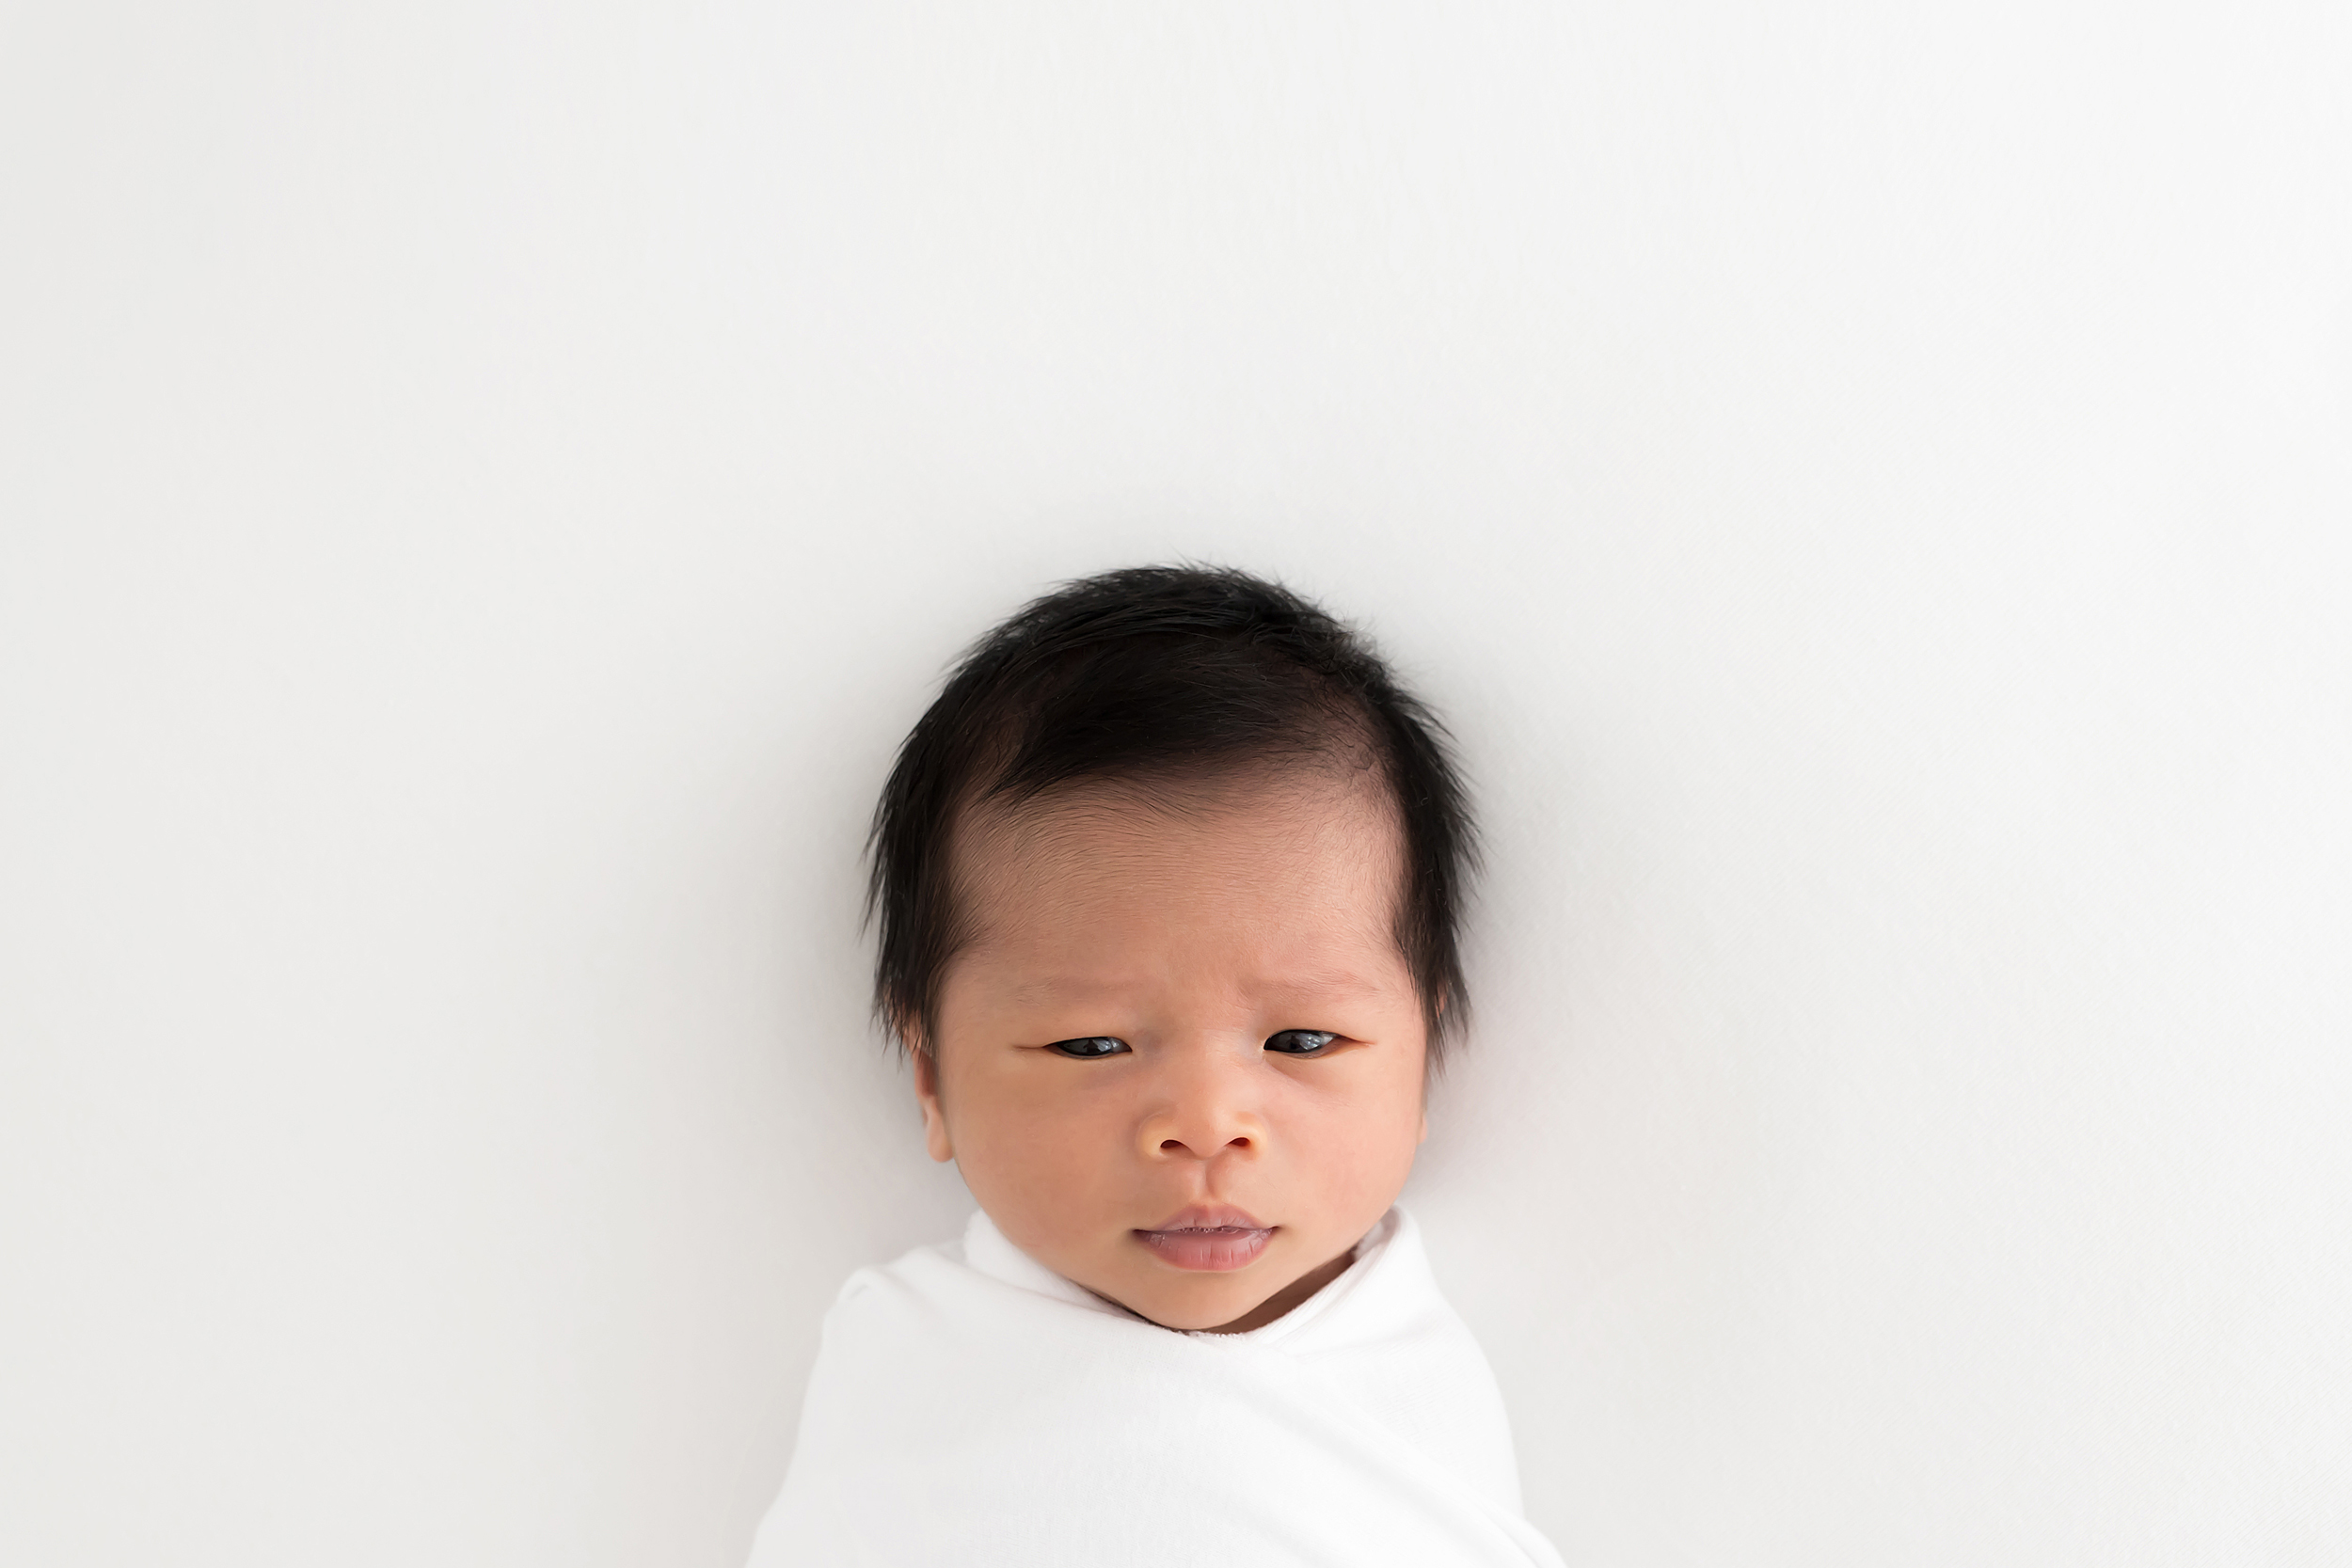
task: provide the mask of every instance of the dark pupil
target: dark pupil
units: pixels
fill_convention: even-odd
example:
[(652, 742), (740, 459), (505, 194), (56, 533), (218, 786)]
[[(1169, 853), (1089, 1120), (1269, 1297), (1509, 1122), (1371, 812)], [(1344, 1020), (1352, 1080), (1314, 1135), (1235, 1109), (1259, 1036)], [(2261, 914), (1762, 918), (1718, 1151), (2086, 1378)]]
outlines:
[(1295, 1053), (1309, 1053), (1320, 1049), (1328, 1042), (1329, 1036), (1314, 1031), (1293, 1030), (1278, 1033), (1269, 1042), (1276, 1050)]
[(1104, 1037), (1096, 1037), (1082, 1038), (1062, 1042), (1061, 1049), (1068, 1054), (1083, 1056), (1099, 1056), (1112, 1053), (1116, 1049), (1116, 1042)]

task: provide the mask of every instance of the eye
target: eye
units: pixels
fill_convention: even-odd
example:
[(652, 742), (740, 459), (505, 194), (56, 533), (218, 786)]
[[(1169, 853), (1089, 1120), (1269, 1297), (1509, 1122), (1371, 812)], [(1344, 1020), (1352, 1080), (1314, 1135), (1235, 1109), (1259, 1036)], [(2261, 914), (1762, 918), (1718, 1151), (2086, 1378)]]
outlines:
[(1089, 1060), (1129, 1053), (1131, 1049), (1124, 1041), (1109, 1037), (1089, 1037), (1051, 1042), (1045, 1049), (1068, 1057)]
[(1278, 1032), (1264, 1042), (1265, 1050), (1296, 1056), (1313, 1056), (1321, 1053), (1340, 1037), (1330, 1032), (1294, 1029)]

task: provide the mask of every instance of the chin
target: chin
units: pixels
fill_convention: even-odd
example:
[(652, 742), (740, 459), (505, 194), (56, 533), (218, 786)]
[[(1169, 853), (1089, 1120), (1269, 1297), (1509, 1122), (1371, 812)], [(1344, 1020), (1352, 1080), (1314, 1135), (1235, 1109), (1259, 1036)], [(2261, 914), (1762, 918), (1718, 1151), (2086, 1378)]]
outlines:
[(1260, 1288), (1260, 1281), (1244, 1284), (1227, 1275), (1211, 1288), (1168, 1289), (1165, 1282), (1156, 1282), (1161, 1289), (1138, 1291), (1134, 1298), (1122, 1298), (1121, 1304), (1161, 1326), (1184, 1331), (1213, 1329), (1239, 1319), (1258, 1307), (1279, 1289)]
[(1140, 1307), (1129, 1303), (1131, 1308), (1155, 1324), (1173, 1330), (1191, 1332), (1214, 1329), (1242, 1317), (1262, 1303), (1262, 1298), (1240, 1298), (1229, 1304), (1206, 1307), (1196, 1302), (1159, 1304)]

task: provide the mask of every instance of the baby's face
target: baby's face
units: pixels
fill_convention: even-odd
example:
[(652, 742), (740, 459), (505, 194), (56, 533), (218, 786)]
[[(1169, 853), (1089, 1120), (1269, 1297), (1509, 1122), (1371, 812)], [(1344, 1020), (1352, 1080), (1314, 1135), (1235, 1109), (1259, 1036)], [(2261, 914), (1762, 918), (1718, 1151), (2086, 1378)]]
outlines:
[(1093, 785), (1019, 813), (985, 818), (962, 835), (958, 865), (975, 933), (943, 975), (935, 1064), (918, 1059), (917, 1078), (933, 1157), (954, 1160), (981, 1206), (1010, 1240), (1051, 1269), (1158, 1323), (1180, 1329), (1247, 1328), (1279, 1316), (1344, 1267), (1344, 1255), (1394, 1201), (1423, 1134), (1424, 1021), (1411, 976), (1392, 934), (1403, 857), (1393, 808), (1372, 790), (1310, 775), (1226, 784), (1156, 806), (1133, 789)]

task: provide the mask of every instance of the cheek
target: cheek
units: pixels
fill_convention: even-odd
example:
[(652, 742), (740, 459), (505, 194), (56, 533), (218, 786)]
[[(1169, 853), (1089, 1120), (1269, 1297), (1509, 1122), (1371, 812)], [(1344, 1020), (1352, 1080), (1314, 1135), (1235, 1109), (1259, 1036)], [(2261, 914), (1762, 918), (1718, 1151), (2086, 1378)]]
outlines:
[(1361, 1066), (1334, 1062), (1329, 1079), (1311, 1077), (1307, 1069), (1296, 1069), (1270, 1106), (1278, 1144), (1299, 1180), (1336, 1197), (1351, 1197), (1383, 1186), (1391, 1196), (1418, 1152), (1422, 1115), (1422, 1097), (1418, 1065), (1364, 1062)]
[(1092, 1088), (1073, 1074), (1018, 1070), (1037, 1064), (1016, 1063), (1012, 1070), (950, 1074), (943, 1102), (961, 1168), (969, 1182), (993, 1188), (1002, 1196), (1040, 1202), (1083, 1202), (1085, 1195), (1102, 1190), (1100, 1180), (1086, 1180), (1124, 1151), (1127, 1113), (1122, 1099), (1106, 1085)]
[(1399, 1181), (1415, 1158), (1421, 1144), (1426, 1107), (1425, 1082), (1421, 1057), (1383, 1060), (1377, 1072), (1367, 1074), (1332, 1111), (1326, 1140), (1331, 1157), (1344, 1162), (1350, 1170), (1369, 1180)]
[(1419, 1145), (1422, 1113), (1417, 1086), (1404, 1091), (1358, 1096), (1315, 1106), (1311, 1113), (1293, 1119), (1292, 1141), (1311, 1157), (1313, 1164), (1347, 1186), (1395, 1180), (1410, 1165)]

